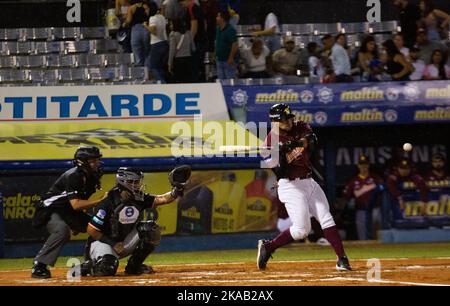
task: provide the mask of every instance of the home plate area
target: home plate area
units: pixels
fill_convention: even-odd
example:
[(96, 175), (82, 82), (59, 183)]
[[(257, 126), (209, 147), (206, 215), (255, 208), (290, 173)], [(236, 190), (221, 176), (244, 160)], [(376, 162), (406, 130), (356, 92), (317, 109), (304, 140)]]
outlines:
[(350, 272), (339, 272), (334, 269), (335, 262), (330, 260), (316, 261), (270, 261), (266, 270), (262, 271), (257, 270), (254, 263), (229, 263), (158, 265), (153, 266), (156, 274), (136, 276), (126, 276), (121, 268), (115, 277), (82, 277), (79, 281), (67, 280), (66, 275), (69, 270), (60, 268), (52, 269), (53, 278), (43, 280), (31, 279), (29, 270), (13, 270), (0, 272), (0, 285), (59, 286), (163, 286), (300, 286), (340, 286), (344, 285), (359, 286), (396, 286), (415, 285), (419, 286), (436, 285), (450, 286), (450, 258), (435, 258), (431, 259), (384, 259), (380, 261), (380, 272), (378, 276), (374, 271), (374, 265), (366, 260), (353, 260), (352, 265), (354, 270)]

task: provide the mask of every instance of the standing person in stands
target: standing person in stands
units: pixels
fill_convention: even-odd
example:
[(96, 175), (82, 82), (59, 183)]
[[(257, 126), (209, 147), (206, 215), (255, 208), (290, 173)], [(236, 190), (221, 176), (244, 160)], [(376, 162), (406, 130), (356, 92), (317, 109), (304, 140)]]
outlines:
[(237, 69), (235, 61), (235, 57), (238, 51), (238, 44), (237, 40), (236, 31), (229, 23), (230, 16), (228, 11), (223, 12), (219, 12), (216, 19), (217, 23), (216, 38), (216, 57), (217, 75), (219, 80), (228, 79), (232, 79), (236, 78), (237, 74)]
[[(156, 3), (152, 2), (150, 5), (150, 15), (149, 24), (143, 23), (146, 28), (151, 34), (151, 46), (150, 53), (149, 68), (152, 73), (154, 78), (162, 83), (166, 83), (165, 76), (166, 68), (169, 50), (169, 45), (167, 40), (166, 27), (167, 26), (166, 21), (160, 10), (157, 9)], [(154, 11), (157, 14), (153, 14)]]
[(408, 48), (412, 48), (414, 46), (416, 39), (416, 33), (418, 28), (418, 24), (420, 19), (420, 11), (418, 6), (411, 1), (407, 0), (394, 0), (393, 2), (395, 6), (399, 9), (399, 16), (402, 33), (405, 40), (405, 44)]
[(357, 64), (361, 71), (361, 79), (364, 83), (371, 80), (371, 76), (373, 72), (369, 64), (374, 60), (379, 58), (377, 48), (374, 37), (368, 34), (364, 39), (358, 52), (358, 59)]
[(271, 53), (273, 53), (281, 48), (280, 32), (281, 33), (279, 22), (277, 15), (270, 9), (267, 7), (267, 3), (261, 3), (260, 18), (264, 20), (263, 24), (264, 26), (263, 30), (259, 31), (255, 31), (251, 33), (254, 37), (262, 37), (265, 43), (269, 49)]
[(450, 20), (450, 15), (443, 11), (435, 8), (434, 1), (432, 0), (421, 0), (419, 6), (421, 14), (421, 25), (427, 29), (427, 36), (430, 41), (441, 41), (441, 34), (442, 32), (448, 37), (449, 24)]
[(345, 48), (346, 43), (345, 36), (346, 35), (340, 34), (336, 36), (335, 43), (332, 48), (331, 59), (335, 76), (335, 82), (341, 83), (344, 82), (353, 82), (353, 79), (351, 75), (351, 66), (349, 54)]
[(183, 21), (179, 20), (172, 20), (172, 30), (169, 36), (169, 48), (168, 71), (173, 76), (172, 81), (175, 83), (188, 83), (192, 82), (192, 54), (195, 49), (195, 45), (190, 31), (186, 29)]
[(187, 23), (187, 28), (190, 29), (192, 35), (194, 39), (195, 45), (195, 50), (193, 54), (193, 67), (192, 71), (193, 75), (193, 81), (198, 82), (204, 81), (206, 79), (205, 75), (204, 62), (205, 53), (208, 47), (207, 40), (206, 24), (202, 9), (196, 0), (178, 0), (181, 4), (185, 11), (185, 19)]
[(144, 23), (148, 21), (150, 14), (150, 10), (149, 1), (146, 0), (142, 1), (138, 1), (134, 0), (128, 10), (126, 19), (123, 24), (123, 28), (131, 27), (131, 46), (134, 57), (135, 65), (139, 66), (143, 66), (148, 63), (150, 52), (150, 36), (148, 32), (144, 26)]
[(412, 66), (406, 59), (402, 53), (398, 50), (393, 41), (394, 40), (389, 39), (383, 43), (383, 51), (386, 56), (386, 67), (387, 73), (391, 76), (394, 81), (406, 81), (410, 80), (409, 76), (413, 70)]

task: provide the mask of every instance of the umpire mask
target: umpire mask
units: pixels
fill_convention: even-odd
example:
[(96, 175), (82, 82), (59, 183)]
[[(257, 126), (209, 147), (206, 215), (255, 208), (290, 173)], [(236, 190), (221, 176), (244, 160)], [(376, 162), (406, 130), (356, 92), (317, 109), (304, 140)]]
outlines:
[(119, 187), (127, 191), (131, 194), (133, 200), (139, 201), (143, 201), (144, 199), (145, 186), (144, 183), (144, 174), (140, 171), (132, 168), (122, 167), (118, 169), (116, 176), (116, 182)]

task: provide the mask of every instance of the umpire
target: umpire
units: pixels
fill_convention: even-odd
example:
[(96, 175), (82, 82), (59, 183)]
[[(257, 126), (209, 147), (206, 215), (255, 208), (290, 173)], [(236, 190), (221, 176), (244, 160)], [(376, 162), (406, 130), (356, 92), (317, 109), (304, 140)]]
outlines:
[(73, 162), (75, 166), (60, 176), (50, 189), (43, 197), (41, 202), (37, 205), (35, 216), (33, 220), (33, 227), (38, 228), (45, 226), (50, 234), (47, 240), (35, 258), (31, 276), (34, 278), (50, 278), (51, 274), (46, 265), (54, 266), (55, 263), (63, 246), (70, 240), (71, 232), (86, 232), (86, 227), (91, 217), (82, 211), (100, 203), (103, 198), (98, 200), (89, 200), (90, 196), (100, 189), (100, 179), (102, 175), (101, 163), (100, 159), (102, 156), (98, 147), (92, 146), (84, 146), (78, 148), (75, 153)]

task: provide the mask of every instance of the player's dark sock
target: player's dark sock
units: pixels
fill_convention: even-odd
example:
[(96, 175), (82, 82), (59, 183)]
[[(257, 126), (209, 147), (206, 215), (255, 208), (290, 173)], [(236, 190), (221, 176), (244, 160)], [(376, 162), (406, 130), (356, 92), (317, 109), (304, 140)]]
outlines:
[(282, 232), (270, 242), (269, 243), (265, 245), (267, 251), (271, 253), (275, 251), (276, 249), (280, 247), (288, 244), (294, 241), (294, 240), (291, 235), (290, 230), (291, 229), (288, 229)]
[(324, 235), (333, 248), (335, 252), (339, 258), (345, 256), (346, 256), (342, 242), (341, 238), (336, 228), (336, 226), (332, 226), (323, 230)]

